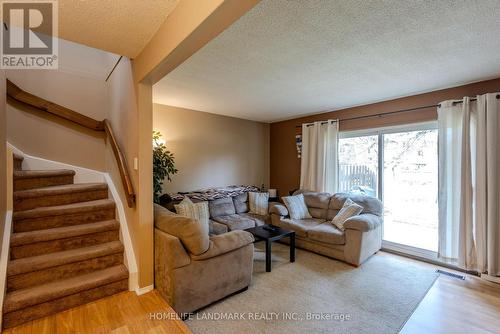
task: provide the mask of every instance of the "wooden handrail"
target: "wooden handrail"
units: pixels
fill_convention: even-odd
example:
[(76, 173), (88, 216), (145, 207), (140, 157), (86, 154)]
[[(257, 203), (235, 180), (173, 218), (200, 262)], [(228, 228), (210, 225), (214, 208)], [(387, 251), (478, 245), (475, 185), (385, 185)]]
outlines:
[(104, 131), (104, 125), (102, 121), (98, 121), (72, 110), (49, 101), (29, 93), (21, 89), (9, 80), (7, 78), (7, 95), (12, 98), (18, 101), (54, 115), (95, 131)]
[(136, 198), (125, 158), (118, 144), (110, 123), (108, 120), (98, 121), (67, 108), (29, 93), (23, 90), (7, 79), (7, 96), (23, 104), (25, 104), (63, 119), (67, 120), (94, 131), (105, 132), (113, 151), (115, 159), (116, 159), (122, 182), (127, 198), (128, 207), (135, 207)]
[(127, 194), (127, 200), (129, 208), (135, 206), (135, 200), (136, 200), (134, 191), (130, 176), (128, 170), (126, 162), (118, 144), (111, 126), (111, 123), (106, 119), (103, 121), (105, 130), (113, 151), (119, 169), (122, 182), (124, 188)]

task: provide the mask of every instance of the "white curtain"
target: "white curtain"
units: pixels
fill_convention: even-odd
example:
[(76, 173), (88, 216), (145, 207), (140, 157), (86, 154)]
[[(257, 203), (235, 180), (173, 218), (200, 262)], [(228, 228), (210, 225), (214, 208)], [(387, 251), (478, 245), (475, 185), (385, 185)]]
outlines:
[(475, 220), (475, 231), (477, 250), (477, 270), (482, 273), (487, 273), (491, 276), (500, 276), (500, 174), (499, 170), (500, 162), (500, 99), (496, 98), (500, 94), (488, 94), (477, 97), (477, 154), (475, 166), (476, 172), (476, 184), (475, 191), (476, 195)]
[(338, 183), (338, 129), (339, 131), (338, 121), (329, 120), (328, 122), (316, 122), (312, 124), (302, 124), (302, 144), (301, 169), (300, 188), (321, 192), (328, 192), (332, 193), (336, 192)]
[(499, 275), (500, 261), (500, 180), (498, 171), (500, 143), (500, 103), (495, 94), (487, 94), (477, 97), (477, 102), (465, 97), (459, 104), (452, 101), (442, 102), (438, 112), (439, 138), (439, 257), (446, 261), (454, 262), (463, 269), (487, 272), (491, 275)]
[(438, 154), (439, 160), (439, 183), (438, 187), (439, 191), (438, 195), (439, 201), (439, 242), (438, 255), (442, 260), (451, 261), (457, 261), (459, 252), (459, 238), (460, 226), (458, 223), (460, 219), (461, 184), (462, 138), (463, 119), (460, 106), (453, 104), (453, 101), (446, 101), (441, 103), (438, 109), (438, 122), (439, 150)]

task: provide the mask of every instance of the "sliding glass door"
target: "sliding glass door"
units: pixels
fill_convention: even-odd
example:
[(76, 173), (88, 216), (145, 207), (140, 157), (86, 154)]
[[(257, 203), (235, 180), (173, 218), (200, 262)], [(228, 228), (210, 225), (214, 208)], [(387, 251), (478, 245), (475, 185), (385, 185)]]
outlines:
[(438, 187), (437, 130), (416, 130), (387, 134), (383, 134), (384, 146), (383, 186), (384, 216), (384, 240), (396, 243), (433, 251), (437, 251), (438, 241), (438, 205), (437, 201)]
[(396, 127), (367, 132), (351, 132), (343, 133), (339, 143), (339, 191), (367, 195), (377, 197), (384, 202), (384, 226), (383, 237), (386, 245), (396, 245), (398, 250), (415, 249), (433, 253), (437, 251), (438, 239), (438, 176), (437, 131), (435, 124), (426, 123), (409, 127)]
[(339, 192), (347, 192), (377, 197), (378, 195), (378, 172), (379, 158), (378, 135), (366, 135), (362, 136), (356, 136), (339, 139)]

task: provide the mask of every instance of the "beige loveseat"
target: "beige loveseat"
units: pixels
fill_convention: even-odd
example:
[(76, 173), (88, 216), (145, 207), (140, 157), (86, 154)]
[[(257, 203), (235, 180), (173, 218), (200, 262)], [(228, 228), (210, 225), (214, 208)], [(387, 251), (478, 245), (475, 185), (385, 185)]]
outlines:
[[(281, 204), (271, 204), (270, 211), (273, 224), (296, 232), (296, 246), (358, 266), (381, 248), (382, 236), (382, 226), (383, 222), (382, 215), (383, 209), (382, 204), (378, 199), (366, 196), (339, 193), (335, 194), (310, 192), (298, 190), (294, 195), (302, 193), (312, 219), (290, 220), (287, 208)], [(348, 219), (344, 224), (345, 232), (341, 231), (330, 222), (342, 207), (347, 198), (351, 198), (356, 203), (364, 208), (360, 215)]]
[(250, 233), (240, 230), (209, 237), (208, 226), (204, 226), (194, 219), (178, 215), (161, 206), (154, 204), (155, 238), (154, 250), (155, 254), (155, 286), (176, 312), (182, 315), (195, 311), (236, 292), (247, 288), (251, 281), (253, 267), (254, 239)]

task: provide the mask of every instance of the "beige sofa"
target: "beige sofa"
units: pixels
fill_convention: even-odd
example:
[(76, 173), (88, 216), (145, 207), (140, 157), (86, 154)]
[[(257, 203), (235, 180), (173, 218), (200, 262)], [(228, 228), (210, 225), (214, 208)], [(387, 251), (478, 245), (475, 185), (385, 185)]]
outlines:
[(154, 235), (155, 241), (155, 286), (176, 312), (182, 315), (195, 311), (236, 292), (246, 289), (250, 284), (253, 270), (254, 238), (250, 233), (239, 230), (209, 237), (208, 226), (204, 226), (195, 220), (175, 214), (165, 208), (155, 204), (154, 209), (155, 231)]
[[(308, 219), (295, 220), (289, 218), (288, 211), (284, 205), (272, 203), (270, 209), (272, 224), (296, 232), (296, 246), (305, 249), (344, 261), (357, 267), (381, 248), (382, 237), (383, 211), (382, 203), (377, 199), (372, 197), (339, 193), (335, 194), (310, 192), (299, 190), (295, 194), (303, 193), (307, 207), (312, 218)], [(339, 211), (348, 197), (364, 208), (360, 215), (350, 218), (344, 223), (345, 231), (340, 230), (330, 223), (332, 219)]]

